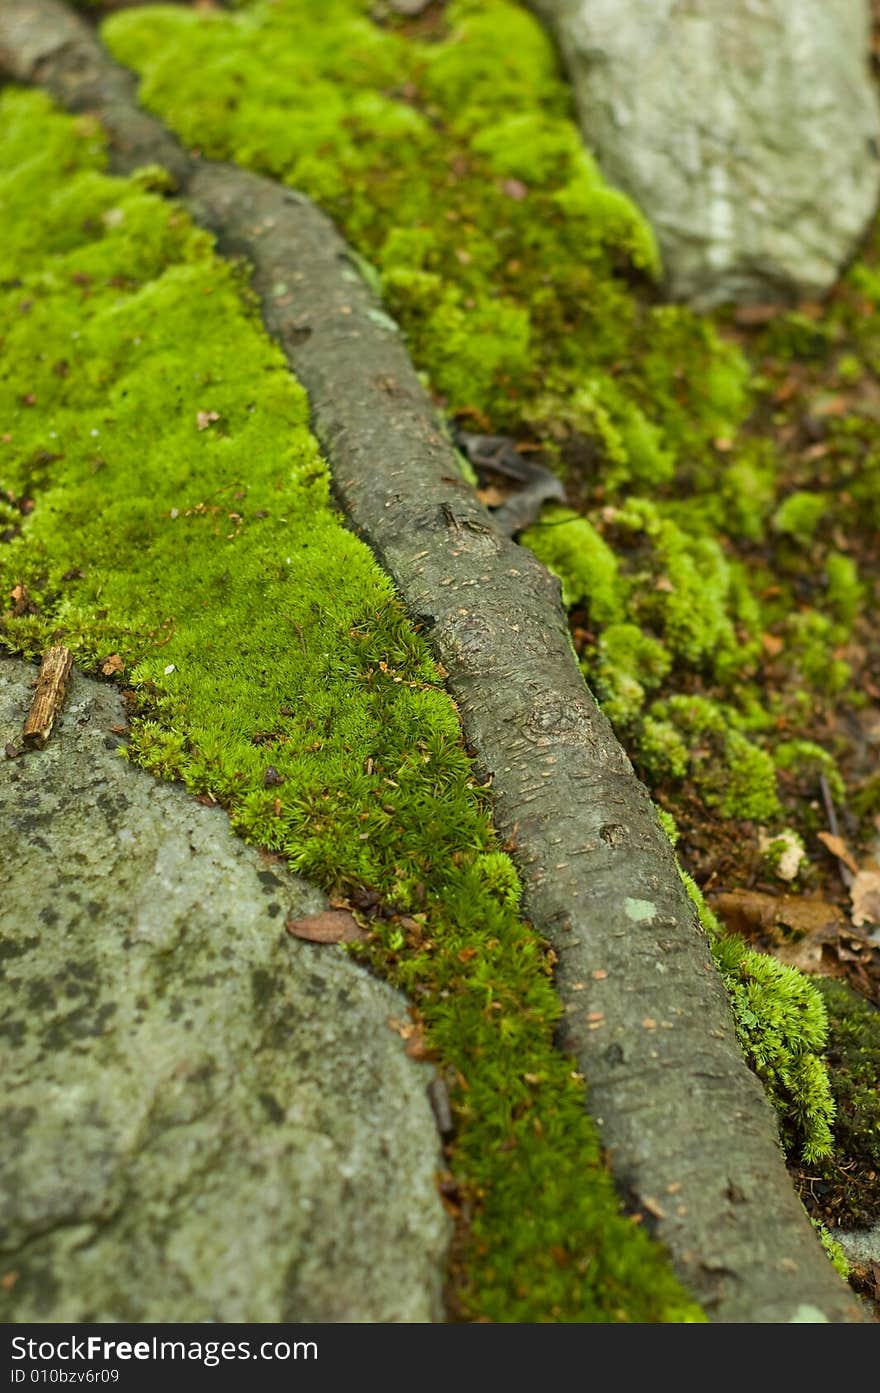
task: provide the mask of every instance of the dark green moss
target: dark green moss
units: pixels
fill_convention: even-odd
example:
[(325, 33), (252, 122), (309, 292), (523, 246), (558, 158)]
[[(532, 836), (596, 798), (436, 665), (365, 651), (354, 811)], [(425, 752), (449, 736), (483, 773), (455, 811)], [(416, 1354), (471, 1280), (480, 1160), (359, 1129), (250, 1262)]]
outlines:
[(880, 1222), (880, 1010), (850, 989), (843, 980), (820, 978), (815, 981), (828, 1013), (829, 1031), (826, 1055), (832, 1092), (836, 1107), (834, 1156), (811, 1169), (801, 1182), (805, 1200), (841, 1228), (873, 1226)]

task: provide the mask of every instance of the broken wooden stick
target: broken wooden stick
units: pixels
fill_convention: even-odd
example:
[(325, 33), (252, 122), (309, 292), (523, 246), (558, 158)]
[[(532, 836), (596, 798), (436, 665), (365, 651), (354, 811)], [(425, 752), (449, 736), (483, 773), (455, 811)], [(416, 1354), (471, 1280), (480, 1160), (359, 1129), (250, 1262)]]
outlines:
[(42, 659), (34, 695), (29, 712), (23, 727), (22, 739), (28, 747), (44, 748), (47, 743), (66, 696), (73, 663), (72, 651), (62, 645), (48, 648)]

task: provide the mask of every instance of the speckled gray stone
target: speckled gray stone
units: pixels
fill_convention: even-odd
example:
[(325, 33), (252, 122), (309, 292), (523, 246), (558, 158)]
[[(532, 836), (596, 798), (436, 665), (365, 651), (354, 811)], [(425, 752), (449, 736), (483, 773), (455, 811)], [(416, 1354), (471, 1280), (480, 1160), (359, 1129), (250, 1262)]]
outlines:
[(833, 1237), (842, 1247), (848, 1260), (854, 1264), (880, 1263), (880, 1222), (871, 1228), (847, 1231), (833, 1230)]
[(876, 208), (880, 181), (880, 108), (869, 70), (869, 4), (864, 0), (590, 0), (528, 0), (556, 35), (572, 83), (584, 138), (610, 180), (631, 194), (653, 225), (662, 249), (669, 294), (704, 308), (721, 302), (819, 295), (828, 289), (855, 248)]
[(0, 1126), (0, 1319), (7, 1321), (413, 1322), (442, 1320), (442, 1279), (449, 1229), (434, 1183), (441, 1152), (426, 1092), (431, 1070), (409, 1059), (387, 1018), (404, 1016), (407, 1003), (336, 948), (291, 940), (284, 921), (324, 907), (321, 894), (233, 836), (224, 812), (197, 804), (180, 786), (162, 785), (120, 757), (111, 727), (125, 721), (117, 689), (75, 675), (62, 720), (46, 749), (5, 760), (1, 748), (20, 733), (36, 668), (0, 657), (0, 961), (0, 1065), (3, 1081)]

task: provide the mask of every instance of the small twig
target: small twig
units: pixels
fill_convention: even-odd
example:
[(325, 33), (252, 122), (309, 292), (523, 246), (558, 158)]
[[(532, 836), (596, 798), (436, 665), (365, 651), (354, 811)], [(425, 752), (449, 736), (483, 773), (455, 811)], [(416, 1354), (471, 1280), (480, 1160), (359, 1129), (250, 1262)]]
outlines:
[(23, 741), (27, 746), (42, 748), (46, 745), (65, 698), (72, 669), (73, 659), (71, 651), (64, 646), (49, 648), (43, 657), (31, 706), (23, 728)]
[[(826, 776), (823, 772), (820, 776), (820, 786), (823, 802), (830, 831), (834, 837), (839, 837), (839, 825), (829, 784)], [(850, 889), (854, 878), (852, 872), (839, 858), (835, 858), (837, 862), (838, 871), (843, 884), (846, 889)]]

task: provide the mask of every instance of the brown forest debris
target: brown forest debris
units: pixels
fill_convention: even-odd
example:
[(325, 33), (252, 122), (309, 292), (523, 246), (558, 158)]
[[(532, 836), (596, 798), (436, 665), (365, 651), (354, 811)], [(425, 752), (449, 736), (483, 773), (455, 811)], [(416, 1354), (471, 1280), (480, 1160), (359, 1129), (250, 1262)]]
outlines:
[(835, 933), (848, 925), (843, 911), (838, 905), (820, 898), (800, 895), (772, 894), (747, 889), (710, 893), (707, 898), (712, 908), (722, 919), (729, 930), (750, 939), (766, 934), (774, 942), (788, 931), (795, 935)]
[(290, 919), (285, 923), (286, 930), (291, 936), (321, 944), (331, 944), (346, 943), (364, 939), (368, 936), (348, 911), (330, 909), (302, 919)]
[[(589, 1099), (616, 1179), (639, 1214), (653, 1195), (676, 1193), (682, 1202), (650, 1216), (653, 1231), (668, 1247), (682, 1279), (714, 1319), (726, 1321), (861, 1320), (857, 1304), (825, 1258), (786, 1173), (772, 1110), (737, 1045), (726, 995), (650, 799), (588, 691), (572, 653), (558, 582), (529, 553), (504, 536), (458, 473), (455, 456), (399, 337), (360, 279), (335, 228), (303, 195), (240, 170), (190, 157), (158, 122), (136, 108), (134, 78), (109, 59), (90, 28), (58, 0), (0, 0), (0, 67), (17, 80), (39, 83), (72, 110), (93, 112), (109, 132), (112, 167), (123, 174), (147, 162), (170, 168), (192, 215), (216, 234), (222, 251), (249, 257), (266, 324), (309, 394), (315, 430), (330, 460), (339, 502), (391, 576), (444, 668), (480, 772), (493, 777), (495, 826), (513, 849), (525, 884), (525, 910), (553, 946), (565, 1017), (559, 1040), (589, 1080)], [(280, 299), (272, 290), (281, 281), (292, 289)]]
[(30, 710), (23, 727), (22, 738), (27, 746), (41, 748), (45, 746), (64, 702), (72, 669), (73, 660), (71, 651), (63, 646), (48, 648), (43, 657)]

